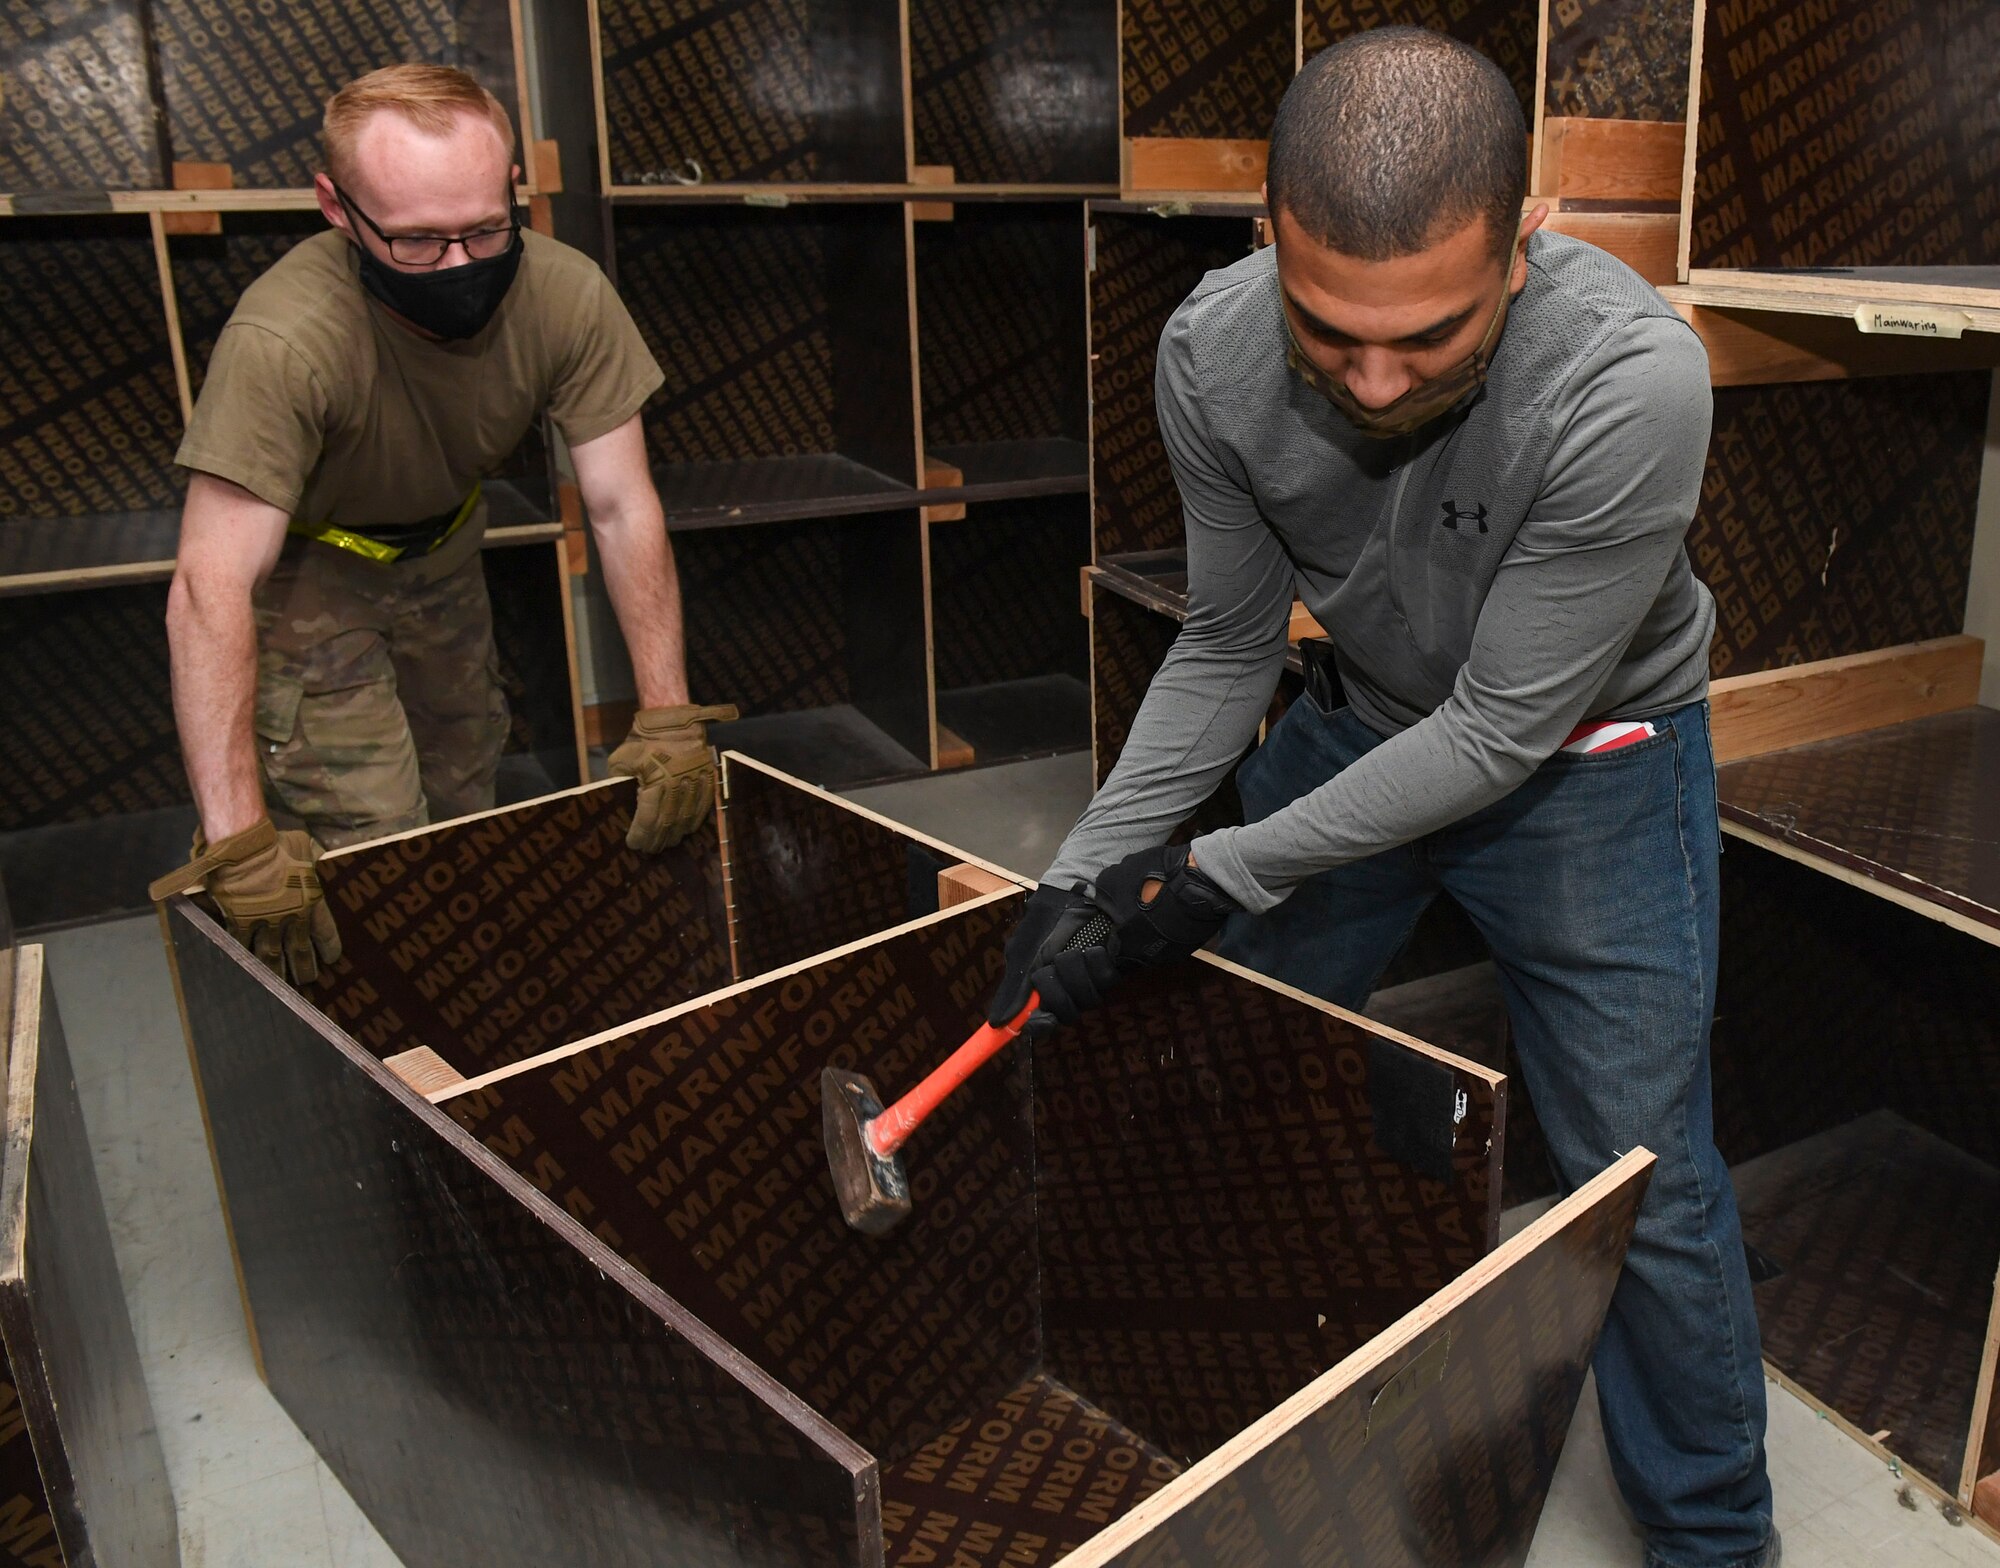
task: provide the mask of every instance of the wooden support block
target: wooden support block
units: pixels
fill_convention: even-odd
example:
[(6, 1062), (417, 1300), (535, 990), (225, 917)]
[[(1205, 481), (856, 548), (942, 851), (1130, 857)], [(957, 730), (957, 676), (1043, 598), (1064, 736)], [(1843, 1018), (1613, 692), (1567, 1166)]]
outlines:
[[(205, 162), (174, 162), (173, 169), (173, 189), (199, 191), (230, 190), (234, 188), (233, 171), (228, 164)], [(169, 235), (219, 235), (222, 231), (221, 214), (217, 212), (167, 213), (162, 218), (163, 232)]]
[(549, 237), (554, 237), (554, 222), (552, 205), (547, 195), (538, 193), (530, 196), (528, 203), (529, 212), (528, 227), (536, 233)]
[(978, 866), (963, 863), (940, 870), (937, 875), (940, 910), (952, 909), (994, 893), (1015, 890), (1018, 885)]
[(976, 760), (975, 748), (954, 731), (940, 723), (937, 733), (938, 770), (951, 770), (971, 766)]
[(573, 483), (559, 482), (556, 487), (558, 514), (564, 529), (563, 539), (568, 570), (572, 576), (586, 576), (589, 569), (589, 555), (587, 533), (579, 487)]
[(1717, 765), (1817, 741), (1826, 740), (1971, 706), (1978, 700), (1983, 652), (1982, 639), (1957, 636), (1718, 680), (1711, 686), (1712, 737)]
[(464, 1075), (452, 1067), (427, 1046), (420, 1046), (386, 1058), (383, 1064), (418, 1094), (428, 1096), (453, 1088), (465, 1081)]
[(1974, 1487), (1972, 1497), (1972, 1510), (1976, 1517), (1990, 1526), (2000, 1529), (2000, 1470), (1981, 1479)]
[(2000, 333), (1973, 332), (1953, 341), (1860, 332), (1849, 318), (1762, 310), (1731, 310), (1697, 305), (1675, 297), (1676, 308), (1700, 334), (1709, 353), (1713, 387), (1813, 381), (1878, 375), (1925, 374), (2000, 367)]
[(637, 710), (636, 700), (622, 699), (584, 706), (584, 733), (589, 746), (614, 748), (626, 738)]
[(554, 139), (539, 139), (531, 144), (531, 175), (537, 193), (543, 196), (560, 193), (564, 190), (561, 168), (559, 142)]
[(1538, 173), (1534, 194), (1539, 197), (1639, 202), (1679, 202), (1683, 181), (1686, 129), (1681, 121), (1660, 122), (1562, 117), (1549, 117), (1544, 121)]
[(1673, 283), (1677, 276), (1679, 217), (1673, 212), (1588, 212), (1558, 211), (1551, 214), (1546, 225), (1550, 231), (1569, 235), (1609, 252), (1655, 286)]
[(1135, 191), (1206, 191), (1257, 192), (1264, 181), (1268, 141), (1197, 138), (1133, 138), (1127, 142), (1129, 188)]
[[(964, 475), (962, 469), (926, 454), (924, 470), (924, 489), (955, 489), (964, 486)], [(965, 504), (959, 502), (929, 505), (922, 509), (924, 519), (928, 524), (963, 520), (967, 514)]]
[[(955, 168), (951, 165), (915, 165), (912, 169), (911, 184), (948, 187), (955, 185)], [(955, 204), (949, 201), (929, 202), (917, 201), (911, 203), (911, 215), (914, 222), (950, 222), (955, 218)]]

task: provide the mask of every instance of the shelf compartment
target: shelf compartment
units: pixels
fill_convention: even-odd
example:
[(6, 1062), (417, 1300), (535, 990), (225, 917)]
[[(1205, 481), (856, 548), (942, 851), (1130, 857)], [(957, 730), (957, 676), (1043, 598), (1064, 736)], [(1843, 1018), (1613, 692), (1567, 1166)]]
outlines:
[(149, 0), (169, 138), (175, 160), (229, 164), (237, 187), (309, 188), (320, 165), (322, 120), (327, 96), (340, 85), (381, 67), (408, 61), (441, 63), (465, 69), (500, 99), (525, 146), (535, 135), (521, 114), (522, 69), (513, 50), (518, 18), (511, 0), (404, 0), (388, 11), (329, 0), (247, 10), (220, 0)]
[(1711, 675), (1721, 677), (1881, 649), (1962, 632), (1992, 377), (1983, 371), (1720, 389), (1714, 395), (1713, 432), (1700, 501), (1687, 540), (1688, 559), (1717, 600), (1717, 631), (1710, 658)]
[(915, 226), (916, 284), (922, 422), (926, 453), (965, 470), (967, 485), (1072, 477), (1088, 433), (1085, 308), (1085, 230), (1077, 203), (1059, 204), (960, 204), (949, 221), (924, 221)]
[(1081, 748), (1090, 742), (1088, 628), (1074, 596), (1078, 574), (1088, 561), (1088, 508), (1080, 496), (974, 503), (963, 520), (928, 524), (937, 707), (941, 727), (969, 746), (977, 763)]
[(913, 505), (917, 480), (906, 215), (902, 207), (875, 204), (764, 211), (701, 205), (616, 207), (609, 215), (614, 281), (667, 379), (644, 410), (648, 454), (673, 527), (697, 527)]
[(1118, 184), (1118, 10), (1112, 0), (910, 0), (909, 17), (915, 163), (952, 169), (955, 182), (973, 185), (1038, 185)]
[(1249, 211), (1221, 216), (1158, 217), (1138, 204), (1090, 204), (1094, 262), (1089, 281), (1089, 346), (1094, 494), (1093, 552), (1096, 557), (1181, 546), (1184, 534), (1180, 500), (1157, 425), (1153, 400), (1158, 341), (1167, 321), (1206, 273), (1240, 259), (1254, 248), (1256, 229)]
[(1732, 1173), (1755, 1272), (1776, 1271), (1753, 1286), (1766, 1360), (1864, 1433), (1888, 1432), (1882, 1442), (1916, 1471), (1954, 1491), (1963, 1466), (2000, 1256), (2000, 1171), (1888, 1110), (1879, 1110), (1736, 1167)]
[(1770, 1364), (1866, 1436), (1887, 1428), (1884, 1451), (1969, 1503), (1974, 1465), (1960, 1466), (1982, 1377), (1979, 1362), (2000, 1250), (1994, 1167), (2000, 1164), (2000, 1123), (1990, 1113), (2000, 1089), (2000, 1030), (1990, 1000), (2000, 992), (2000, 948), (1797, 860), (1770, 840), (1731, 838), (1721, 863), (1720, 960), (1711, 1053), (1716, 1143), (1734, 1171), (1752, 1258), (1757, 1304)]
[[(1764, 14), (1710, 7), (1700, 44), (1695, 147), (1687, 205), (1686, 265), (1692, 268), (1992, 267), (2000, 262), (2000, 229), (1981, 205), (1991, 177), (1989, 150), (2000, 127), (2000, 13), (1989, 7), (1909, 7), (1887, 20), (1865, 0), (1838, 0), (1816, 11), (1812, 25), (1783, 29)], [(1828, 135), (1831, 118), (1817, 119), (1804, 106), (1834, 104), (1852, 134)]]
[(9, 413), (0, 430), (0, 520), (112, 516), (178, 510), (184, 483), (171, 463), (183, 426), (159, 270), (146, 219), (117, 217), (15, 218), (0, 227), (0, 403)]
[(863, 0), (712, 0), (694, 8), (664, 0), (595, 0), (592, 10), (599, 77), (603, 183), (607, 189), (656, 186), (667, 190), (696, 171), (706, 183), (808, 182), (896, 183), (906, 181), (900, 10)]
[(1969, 707), (1849, 736), (1771, 753), (1726, 765), (1717, 774), (1723, 818), (1744, 833), (1779, 842), (1833, 867), (1899, 892), (1979, 930), (1986, 940), (2000, 943), (2000, 711)]
[[(845, 784), (924, 770), (932, 759), (921, 522), (915, 508), (863, 516), (775, 522), (756, 528), (708, 528), (677, 536), (674, 549), (682, 589), (690, 688), (708, 701), (736, 703), (744, 718), (725, 743), (821, 782)], [(823, 764), (812, 763), (816, 735), (832, 748)]]

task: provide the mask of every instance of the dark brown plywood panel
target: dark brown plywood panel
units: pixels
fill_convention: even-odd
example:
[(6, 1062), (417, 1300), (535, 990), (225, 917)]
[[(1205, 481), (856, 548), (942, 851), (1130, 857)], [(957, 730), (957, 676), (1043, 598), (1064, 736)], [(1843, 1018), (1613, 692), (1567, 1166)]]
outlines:
[(1122, 84), (1125, 137), (1267, 139), (1274, 113), (1294, 70), (1296, 42), (1294, 0), (1126, 0), (1122, 7)]
[(1716, 391), (1714, 429), (1700, 503), (1686, 543), (1690, 561), (1717, 599), (1718, 625), (1710, 660), (1712, 675), (1739, 674), (1958, 633), (1962, 631), (1991, 376), (1976, 372), (1723, 389)]
[(1087, 679), (1089, 627), (1076, 597), (1078, 574), (1089, 558), (1088, 503), (1080, 496), (975, 504), (962, 521), (935, 525), (929, 530), (937, 679), (940, 691), (1054, 674)]
[(1086, 435), (1084, 230), (1078, 205), (959, 204), (952, 221), (916, 225), (916, 264), (924, 437), (928, 449), (953, 444), (1048, 438), (1083, 439)]
[(716, 529), (678, 536), (673, 543), (687, 621), (687, 652), (690, 689), (708, 700), (734, 702), (745, 715), (825, 706), (846, 701), (850, 694), (839, 533), (826, 523), (774, 523), (750, 528)]
[(668, 185), (695, 177), (706, 182), (897, 181), (903, 178), (898, 12), (863, 0), (605, 0), (600, 9), (605, 103), (613, 185)]
[(1016, 1053), (980, 1073), (914, 1136), (904, 1152), (914, 1214), (888, 1237), (866, 1237), (845, 1225), (827, 1168), (819, 1099), (820, 1071), (830, 1064), (865, 1072), (889, 1099), (907, 1089), (977, 1027), (1020, 904), (1019, 897), (957, 911), (869, 946), (751, 986), (444, 1102), (448, 1111), (667, 1292), (827, 1419), (886, 1461), (911, 1452), (961, 1416), (1014, 1387), (1035, 1365), (1039, 1346), (1034, 1173), (1026, 1062)]
[(1134, 602), (1094, 581), (1091, 586), (1091, 636), (1094, 744), (1094, 783), (1101, 787), (1116, 764), (1151, 679), (1157, 673), (1179, 632), (1179, 622)]
[(12, 1541), (18, 1542), (18, 1561), (53, 1552), (56, 1556), (43, 1558), (60, 1566), (60, 1547), (55, 1538), (55, 1523), (35, 1458), (11, 1366), (3, 1366), (4, 1381), (0, 1381), (0, 1516), (5, 1518)]
[(1723, 859), (1721, 961), (1712, 1054), (1718, 1147), (1733, 1165), (1886, 1107), (1986, 1164), (2000, 1163), (2000, 1124), (1990, 1113), (2000, 1090), (2000, 1022), (1990, 1002), (2000, 991), (2000, 948), (1732, 836)]
[(935, 872), (945, 859), (890, 826), (810, 789), (804, 789), (733, 755), (724, 761), (728, 783), (724, 825), (727, 835), (731, 909), (739, 974), (747, 978), (883, 931), (936, 908)]
[(1501, 69), (1515, 89), (1525, 117), (1532, 126), (1537, 52), (1538, 8), (1521, 0), (1305, 0), (1301, 8), (1303, 53), (1306, 60), (1335, 42), (1377, 26), (1397, 25), (1423, 27), (1447, 34), (1478, 49)]
[(1693, 0), (1570, 0), (1550, 6), (1545, 110), (1549, 116), (1654, 121), (1686, 120), (1694, 11)]
[(507, 750), (534, 755), (555, 787), (575, 786), (578, 780), (574, 712), (561, 596), (570, 590), (558, 556), (559, 544), (544, 543), (484, 549), (481, 560), (488, 591), (502, 686), (508, 700), (510, 723)]
[(0, 191), (11, 193), (156, 189), (165, 185), (161, 120), (153, 95), (143, 0), (6, 0), (0, 7), (0, 148)]
[(1146, 1440), (1050, 1377), (1038, 1373), (981, 1410), (973, 1412), (882, 1474), (885, 1563), (891, 1568), (944, 1563), (1032, 1568), (1056, 1562), (1174, 1478), (1181, 1469)]
[[(1136, 976), (1037, 1059), (1036, 1126), (1045, 1329), (1049, 1371), (1184, 1462), (1205, 1454), (1455, 1278), (1489, 1249), (1497, 1225), (1504, 1086), (1449, 1061), (1420, 1053), (1218, 963), (1200, 962)], [(1408, 1119), (1442, 1142), (1441, 1164), (1429, 1175), (1382, 1151), (1381, 1126)]]
[(427, 1045), (467, 1077), (545, 1051), (727, 983), (729, 962), (715, 834), (710, 827), (658, 855), (641, 855), (624, 847), (637, 787), (629, 779), (617, 781), (331, 856), (321, 862), (322, 885), (343, 935), (344, 955), (310, 999), (379, 1059)]
[[(0, 1326), (19, 1406), (11, 1415), (26, 1422), (62, 1550), (59, 1561), (176, 1568), (181, 1559), (174, 1501), (120, 1281), (72, 1066), (39, 948), (27, 948), (16, 972), (6, 1115), (4, 1209), (0, 1209)], [(26, 1564), (49, 1560), (32, 1549), (34, 1523), (8, 1517), (5, 1547), (10, 1560)]]
[(0, 489), (0, 519), (148, 512), (178, 507), (184, 484), (171, 465), (182, 424), (159, 277), (145, 218), (13, 218), (0, 229)]
[(645, 407), (649, 451), (655, 464), (834, 451), (833, 373), (826, 266), (826, 226), (812, 216), (705, 209), (620, 208), (614, 214), (615, 278), (619, 291), (667, 380)]
[(0, 598), (0, 825), (6, 831), (179, 806), (191, 800), (173, 721), (165, 618), (166, 587), (155, 585)]
[(174, 160), (228, 164), (237, 187), (305, 187), (323, 166), (319, 136), (326, 101), (344, 84), (381, 67), (415, 60), (451, 65), (467, 70), (500, 99), (521, 135), (509, 0), (327, 0), (249, 7), (223, 0), (150, 0)]
[(1111, 0), (911, 0), (910, 15), (915, 162), (951, 167), (958, 183), (1116, 183), (1119, 177), (1117, 8)]
[(1153, 398), (1158, 340), (1169, 318), (1207, 272), (1238, 260), (1252, 248), (1250, 222), (1231, 218), (1162, 219), (1092, 210), (1097, 260), (1090, 281), (1090, 326), (1095, 556), (1176, 547), (1184, 541), (1180, 501), (1158, 429)]
[(1717, 776), (1724, 815), (1744, 826), (1799, 846), (1835, 864), (1912, 893), (1981, 924), (2000, 928), (2000, 712), (1977, 706), (1728, 764)]
[(1889, 1431), (1884, 1444), (1919, 1473), (1954, 1490), (1963, 1458), (2000, 1252), (2000, 1173), (1889, 1111), (1878, 1111), (1738, 1169), (1735, 1180), (1746, 1239), (1782, 1271), (1754, 1287), (1765, 1355), (1776, 1366), (1864, 1432)]
[(273, 1391), (402, 1560), (416, 1568), (534, 1568), (574, 1560), (625, 1568), (657, 1563), (662, 1539), (705, 1568), (859, 1568), (880, 1520), (868, 1458), (791, 1400), (442, 1116), (412, 1099), (390, 1075), (230, 944), (183, 900), (169, 911), (199, 1083), (264, 1370)]
[[(655, 465), (721, 464), (753, 459), (839, 453), (871, 468), (882, 488), (915, 484), (915, 413), (907, 393), (910, 334), (902, 209), (890, 206), (816, 206), (778, 213), (704, 206), (619, 207), (613, 217), (614, 279), (666, 380), (644, 410), (649, 454)], [(661, 475), (670, 512), (767, 500), (763, 493), (711, 496), (694, 476)]]
[(1690, 259), (1695, 268), (1991, 265), (2000, 262), (2000, 202), (1993, 177), (2000, 171), (2000, 11), (1983, 0), (1834, 0), (1804, 8), (1781, 0), (1716, 0), (1706, 11)]
[(1080, 1568), (1195, 1568), (1217, 1561), (1217, 1542), (1226, 1540), (1234, 1560), (1323, 1568), (1354, 1564), (1518, 1564), (1526, 1558), (1624, 1257), (1652, 1164), (1650, 1155), (1631, 1155), (1529, 1233), (1540, 1245), (1506, 1249), (1420, 1318), (1399, 1326), (1301, 1398), (1292, 1420), (1259, 1431), (1257, 1441), (1177, 1483), (1195, 1494), (1163, 1518), (1137, 1516), (1076, 1559)]

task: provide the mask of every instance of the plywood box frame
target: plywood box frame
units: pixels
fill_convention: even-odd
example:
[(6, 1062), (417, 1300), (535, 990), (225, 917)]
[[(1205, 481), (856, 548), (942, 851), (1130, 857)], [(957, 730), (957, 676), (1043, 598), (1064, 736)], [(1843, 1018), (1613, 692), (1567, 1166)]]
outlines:
[(9, 1513), (8, 1542), (21, 1562), (177, 1568), (181, 1551), (175, 1505), (119, 1276), (72, 1071), (41, 946), (14, 949), (3, 1170), (0, 1174), (0, 1328), (11, 1409), (0, 1447), (0, 1474), (19, 1513)]
[[(1218, 1411), (1264, 1409), (1352, 1350), (1339, 1375), (1312, 1384), (1310, 1407), (1364, 1428), (1404, 1406), (1431, 1410), (1398, 1444), (1441, 1419), (1455, 1393), (1426, 1370), (1403, 1376), (1412, 1348), (1549, 1268), (1565, 1313), (1508, 1308), (1524, 1376), (1477, 1418), (1507, 1432), (1484, 1449), (1510, 1458), (1499, 1512), (1479, 1528), (1526, 1546), (1620, 1259), (1648, 1157), (1635, 1153), (1539, 1231), (1493, 1254), (1506, 1083), (1496, 1075), (1207, 958), (1132, 990), (1060, 1047), (994, 1066), (910, 1150), (931, 1202), (913, 1223), (953, 1228), (948, 1199), (929, 1184), (955, 1170), (961, 1200), (1038, 1227), (1037, 1299), (1061, 1302), (939, 1365), (960, 1394), (901, 1408), (862, 1358), (841, 1360), (844, 1395), (814, 1380), (836, 1339), (810, 1335), (776, 1351), (698, 1258), (613, 1207), (609, 1156), (585, 1162), (587, 1097), (530, 1094), (555, 1076), (647, 1094), (625, 1064), (722, 1062), (737, 1029), (781, 1040), (740, 1058), (776, 1083), (812, 1084), (828, 1052), (855, 1052), (891, 1093), (982, 1007), (1022, 885), (982, 866), (999, 884), (984, 895), (621, 1026), (424, 1098), (179, 897), (166, 910), (191, 1050), (264, 1368), (277, 1395), (410, 1563), (489, 1562), (880, 1563), (882, 1534), (923, 1522), (905, 1508), (943, 1416), (994, 1396), (1067, 1421), (1084, 1408), (1050, 1380), (1076, 1379), (1113, 1422), (1143, 1419), (1186, 1459), (1219, 1446)], [(1156, 1332), (1117, 1283), (1126, 1267), (1079, 1246), (1106, 1225), (1151, 1234), (1153, 1198), (1101, 1208), (1094, 1198), (1213, 1146), (1225, 1185), (1258, 1191), (1259, 1176), (1210, 1140), (1237, 1118), (1297, 1097), (1253, 1063), (1328, 1071), (1318, 1160), (1360, 1160), (1361, 1183), (1415, 1209), (1381, 1241), (1394, 1289), (1321, 1295), (1271, 1297), (1288, 1384), (1258, 1365), (1162, 1395), (1143, 1384), (1163, 1363), (1118, 1348)], [(767, 1196), (815, 1257), (810, 1277), (878, 1277), (892, 1296), (920, 1249), (872, 1250), (831, 1212), (814, 1115), (768, 1144), (773, 1122), (752, 1096), (739, 1149), (783, 1177)], [(785, 996), (842, 996), (860, 967), (902, 975), (925, 1028), (915, 1043), (891, 1030), (781, 1024)], [(867, 1302), (811, 1306), (756, 1239), (758, 1221), (734, 1211), (714, 1216), (714, 1263), (781, 1296), (806, 1316), (867, 1313)], [(1246, 1306), (1225, 1283), (1190, 1286), (1219, 1316), (1175, 1309), (1176, 1333), (1237, 1332)], [(1166, 1096), (1152, 1117), (1108, 1119), (1091, 1105), (1108, 1089)], [(1322, 1243), (1283, 1243), (1278, 1271), (1305, 1269)], [(1276, 1453), (1305, 1404), (1249, 1441)], [(732, 757), (733, 797), (750, 774), (778, 788), (778, 776)], [(454, 1463), (416, 1472), (402, 1455), (444, 1450)], [(1221, 1493), (1183, 1486), (1187, 1522)], [(1414, 1471), (1381, 1482), (1417, 1507)], [(1206, 1209), (1187, 1234), (1219, 1233), (1226, 1216)], [(1009, 1161), (1033, 1125), (1033, 1169)], [(1051, 1359), (1014, 1355), (1032, 1329)], [(1372, 1245), (1337, 1225), (1327, 1248)], [(1145, 1039), (1179, 1040), (1180, 1050), (1132, 1052)], [(692, 1314), (671, 1275), (705, 1304)], [(1400, 1337), (1376, 1338), (1412, 1307)], [(814, 810), (851, 810), (815, 794)]]

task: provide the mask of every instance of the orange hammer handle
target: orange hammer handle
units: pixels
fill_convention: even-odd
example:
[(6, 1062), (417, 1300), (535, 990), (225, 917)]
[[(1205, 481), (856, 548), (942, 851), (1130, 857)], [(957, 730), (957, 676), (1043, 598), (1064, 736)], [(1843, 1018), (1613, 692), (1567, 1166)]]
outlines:
[(980, 1067), (1015, 1039), (1041, 1001), (1037, 992), (1031, 990), (1026, 1005), (1005, 1025), (982, 1024), (953, 1054), (887, 1109), (868, 1122), (863, 1134), (876, 1157), (886, 1159), (894, 1155), (919, 1126)]

